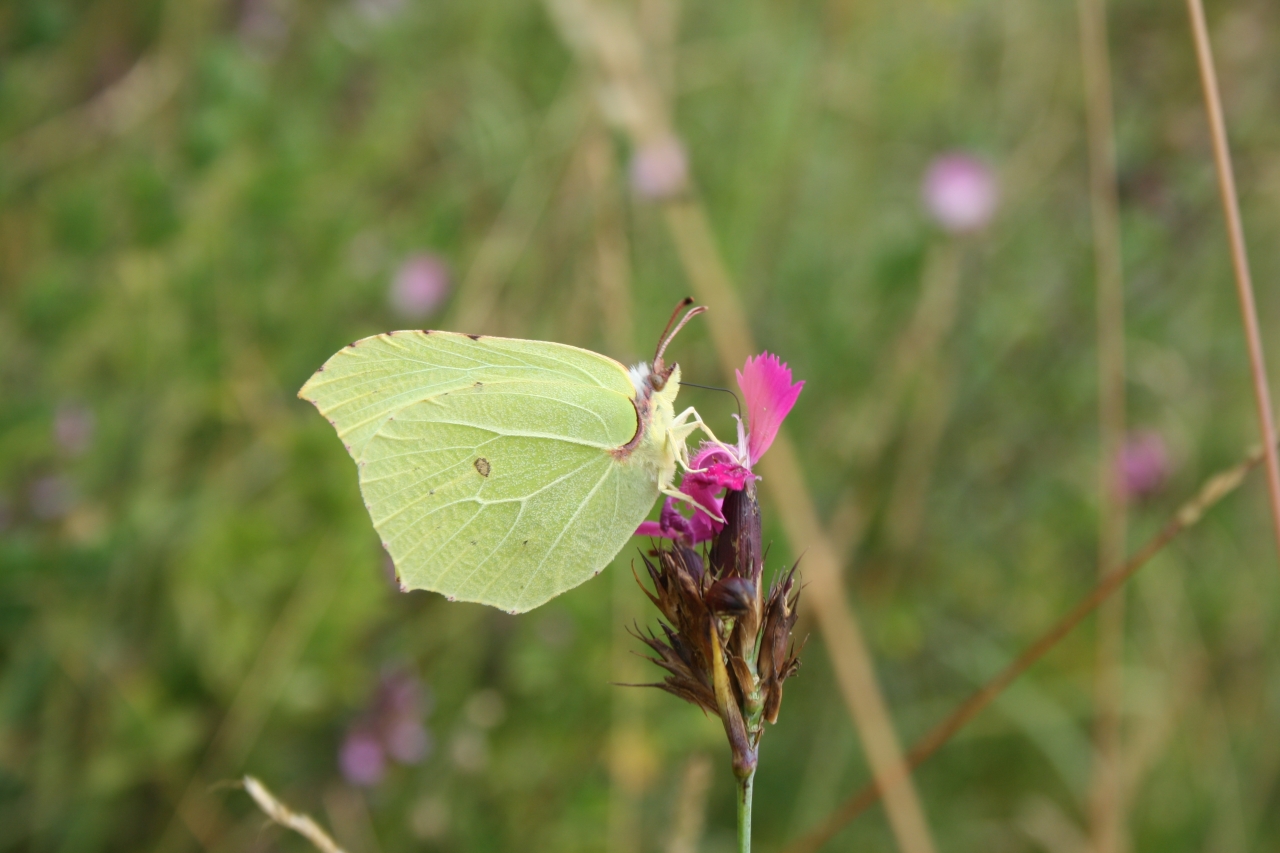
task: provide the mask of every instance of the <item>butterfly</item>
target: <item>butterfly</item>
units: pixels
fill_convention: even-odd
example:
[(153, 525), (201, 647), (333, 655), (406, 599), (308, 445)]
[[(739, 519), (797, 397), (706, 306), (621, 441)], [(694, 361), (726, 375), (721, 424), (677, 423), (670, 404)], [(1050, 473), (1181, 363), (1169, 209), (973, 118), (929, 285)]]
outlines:
[(297, 396), (314, 404), (334, 427), (357, 466), (362, 497), (404, 589), (430, 589), (454, 600), (477, 602), (523, 613), (599, 574), (619, 552), (662, 494), (693, 502), (673, 486), (678, 465), (688, 469), (687, 439), (698, 428), (715, 440), (692, 406), (676, 415), (680, 365), (663, 360), (667, 345), (687, 322), (706, 308), (694, 306), (675, 322), (691, 299), (680, 302), (663, 332), (652, 363), (627, 368), (611, 358), (566, 344), (436, 331), (395, 331), (358, 340), (333, 355), (304, 385)]

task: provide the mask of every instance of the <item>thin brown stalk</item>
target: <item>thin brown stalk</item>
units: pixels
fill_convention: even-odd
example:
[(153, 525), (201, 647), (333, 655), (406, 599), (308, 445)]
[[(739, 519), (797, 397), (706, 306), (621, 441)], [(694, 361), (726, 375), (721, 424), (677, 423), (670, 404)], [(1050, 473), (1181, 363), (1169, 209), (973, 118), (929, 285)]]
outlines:
[(1237, 292), (1246, 339), (1263, 446), (1266, 450), (1266, 470), (1274, 532), (1280, 549), (1280, 459), (1277, 454), (1276, 435), (1265, 362), (1233, 170), (1210, 41), (1201, 0), (1187, 0), (1213, 146), (1216, 168), (1229, 239)]
[[(1124, 316), (1123, 281), (1112, 96), (1105, 0), (1079, 0), (1080, 41), (1085, 97), (1092, 224), (1096, 281), (1096, 319), (1098, 342), (1098, 409), (1100, 440), (1098, 572), (1100, 577), (1123, 560), (1126, 549), (1126, 500), (1120, 489), (1117, 467), (1126, 429)], [(1094, 693), (1094, 755), (1088, 809), (1093, 853), (1119, 853), (1126, 848), (1126, 805), (1121, 758), (1125, 601), (1123, 588), (1099, 608)]]
[[(1183, 504), (1170, 520), (1127, 561), (1106, 575), (1088, 595), (1026, 649), (1002, 671), (988, 681), (927, 734), (915, 743), (907, 754), (908, 767), (913, 770), (930, 757), (1029, 668), (1038, 661), (1177, 536), (1197, 523), (1207, 511), (1240, 486), (1247, 474), (1263, 460), (1265, 453), (1257, 447), (1240, 463), (1211, 477), (1192, 499)], [(855, 793), (820, 825), (785, 848), (784, 853), (814, 853), (852, 820), (880, 799), (883, 794), (874, 780)]]
[(344, 853), (343, 849), (309, 816), (294, 811), (282, 802), (262, 783), (254, 777), (246, 775), (243, 779), (243, 787), (270, 820), (277, 824), (300, 834), (322, 853)]

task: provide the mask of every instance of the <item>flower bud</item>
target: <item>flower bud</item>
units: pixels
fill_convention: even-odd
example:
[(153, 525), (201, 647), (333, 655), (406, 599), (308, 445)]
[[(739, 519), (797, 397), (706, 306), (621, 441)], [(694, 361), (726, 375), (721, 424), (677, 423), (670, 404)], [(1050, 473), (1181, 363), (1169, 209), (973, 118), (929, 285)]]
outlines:
[(755, 585), (746, 578), (728, 577), (715, 581), (705, 595), (706, 606), (714, 613), (723, 617), (738, 617), (746, 615), (754, 610), (756, 605)]

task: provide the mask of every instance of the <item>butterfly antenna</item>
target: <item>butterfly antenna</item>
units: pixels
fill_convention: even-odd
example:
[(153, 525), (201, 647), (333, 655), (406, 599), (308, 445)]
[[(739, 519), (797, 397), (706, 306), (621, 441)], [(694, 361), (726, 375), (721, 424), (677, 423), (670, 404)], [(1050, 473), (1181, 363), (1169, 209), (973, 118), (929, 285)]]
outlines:
[(741, 406), (740, 401), (736, 394), (730, 389), (713, 386), (709, 386), (683, 381), (682, 380), (681, 387), (692, 387), (707, 390), (717, 391), (731, 394), (735, 400), (739, 419), (741, 419)]
[[(667, 345), (692, 318), (707, 311), (706, 306), (696, 306), (688, 311), (674, 328), (667, 334), (665, 334), (658, 347), (654, 361), (655, 365), (661, 364)], [(688, 302), (684, 302), (681, 306), (688, 304)]]
[(670, 316), (669, 320), (660, 336), (657, 354), (654, 358), (660, 357), (662, 349), (670, 331), (678, 316), (683, 309), (694, 302), (693, 298), (687, 296), (678, 303)]

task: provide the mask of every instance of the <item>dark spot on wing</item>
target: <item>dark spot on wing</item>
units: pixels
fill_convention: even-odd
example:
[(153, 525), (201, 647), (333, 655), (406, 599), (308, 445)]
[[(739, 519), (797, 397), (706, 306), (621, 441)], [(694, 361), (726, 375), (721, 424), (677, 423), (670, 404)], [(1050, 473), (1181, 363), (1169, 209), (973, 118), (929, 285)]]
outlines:
[(481, 387), (483, 383), (480, 381), (476, 381), (473, 385), (473, 387)]
[(436, 490), (433, 489), (429, 490), (429, 495), (434, 495), (435, 491)]
[(488, 460), (483, 457), (478, 457), (473, 464), (475, 468), (480, 475), (487, 478), (490, 474), (491, 470), (491, 466)]
[(477, 341), (483, 336), (475, 334), (466, 334), (467, 337), (474, 341)]
[(522, 543), (522, 545), (526, 545), (528, 544), (528, 540), (524, 540)]
[(476, 540), (472, 540), (469, 544), (473, 546), (477, 544)]

